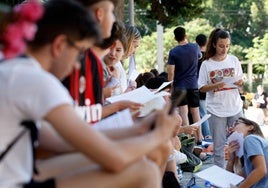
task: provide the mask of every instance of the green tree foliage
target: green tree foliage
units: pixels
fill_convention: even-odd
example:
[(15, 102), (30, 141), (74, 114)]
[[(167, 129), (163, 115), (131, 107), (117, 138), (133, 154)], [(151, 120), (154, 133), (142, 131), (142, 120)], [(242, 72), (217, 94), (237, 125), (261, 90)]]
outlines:
[(267, 62), (268, 54), (268, 34), (265, 34), (263, 38), (258, 37), (254, 38), (253, 43), (254, 44), (253, 47), (252, 47), (247, 50), (246, 49), (247, 53), (246, 57), (251, 61), (262, 62)]
[[(227, 30), (231, 33), (232, 37), (232, 42), (235, 44), (239, 44), (243, 46), (250, 46), (251, 42), (252, 39), (247, 31), (248, 26), (249, 28), (250, 12), (251, 0), (234, 0), (230, 1), (222, 0), (212, 0), (212, 3), (209, 5), (204, 13), (204, 17), (209, 20), (210, 20), (211, 24), (212, 25), (216, 27), (221, 27)], [(247, 37), (247, 39), (244, 38)]]
[[(157, 46), (156, 42), (157, 42), (156, 36), (157, 38), (156, 32), (154, 32), (150, 35), (146, 36), (143, 37), (140, 45), (136, 53), (136, 59), (137, 67), (139, 71), (144, 72), (156, 67), (157, 61)], [(195, 42), (195, 38), (198, 34), (202, 33), (208, 36), (211, 31), (212, 31), (213, 27), (209, 25), (207, 20), (203, 19), (195, 19), (186, 23), (182, 26), (186, 29), (187, 35), (189, 42)], [(166, 65), (168, 57), (169, 50), (176, 46), (177, 42), (174, 40), (174, 36), (173, 31), (176, 27), (166, 28), (165, 30), (163, 38), (164, 38), (164, 62), (162, 62)]]
[(247, 56), (248, 61), (255, 63), (253, 67), (253, 71), (254, 73), (263, 75), (265, 71), (265, 65), (263, 65), (268, 63), (268, 34), (266, 33), (263, 38), (258, 37), (254, 38), (253, 43), (253, 47), (250, 48), (244, 51), (248, 52), (247, 53), (246, 58)]
[(240, 45), (244, 47), (248, 47), (252, 46), (252, 41), (254, 37), (259, 36), (263, 36), (267, 27), (268, 22), (266, 22), (268, 14), (267, 4), (267, 0), (228, 0), (230, 1), (222, 0), (211, 0), (205, 5), (206, 9), (203, 15), (204, 18), (210, 20), (211, 25), (217, 27), (221, 27), (227, 30), (231, 33), (232, 37), (232, 42), (236, 45)]
[[(164, 42), (164, 63), (166, 63), (168, 55), (168, 51), (174, 46), (173, 33), (172, 33), (175, 25), (184, 25), (187, 30), (189, 41), (194, 41), (190, 32), (194, 31), (194, 34), (206, 31), (208, 35), (213, 28), (220, 27), (230, 32), (231, 36), (232, 44), (229, 52), (235, 55), (243, 62), (257, 62), (254, 66), (253, 73), (258, 74), (263, 74), (265, 67), (263, 63), (267, 58), (265, 51), (267, 51), (264, 44), (268, 40), (265, 34), (267, 31), (268, 24), (267, 20), (268, 12), (268, 1), (264, 0), (220, 0), (206, 0), (208, 1), (203, 1), (201, 6), (206, 8), (200, 16), (205, 21), (199, 23), (198, 19), (191, 20), (183, 15), (173, 21), (173, 27), (165, 27)], [(147, 40), (150, 47), (148, 50), (142, 47), (136, 53), (138, 65), (142, 62), (141, 66), (138, 68), (147, 70), (156, 65), (156, 40), (150, 37), (154, 36), (156, 39), (156, 34), (151, 35), (146, 37), (140, 46), (147, 45)], [(144, 2), (140, 7), (146, 7), (147, 13), (150, 9), (150, 4), (146, 1), (140, 1), (139, 3)], [(205, 26), (201, 24), (204, 23), (210, 27), (210, 28), (206, 30), (201, 29)], [(245, 72), (247, 71), (246, 65), (242, 65)], [(151, 26), (155, 31), (155, 21)], [(137, 20), (139, 20), (139, 15), (137, 15)], [(144, 18), (144, 14), (142, 19)]]
[(253, 0), (251, 7), (251, 22), (252, 20), (251, 27), (251, 32), (254, 37), (260, 36), (258, 37), (263, 37), (264, 35), (267, 31), (268, 23), (267, 24), (268, 14), (268, 1), (258, 1), (254, 2)]
[(182, 17), (186, 20), (198, 16), (203, 12), (204, 8), (202, 1), (203, 0), (135, 0), (135, 3), (137, 7), (137, 9), (141, 9), (145, 11), (145, 14), (143, 11), (143, 18), (145, 17), (144, 16), (152, 20), (159, 21), (157, 22), (161, 24), (164, 26), (177, 25), (178, 23), (179, 18), (183, 18)]

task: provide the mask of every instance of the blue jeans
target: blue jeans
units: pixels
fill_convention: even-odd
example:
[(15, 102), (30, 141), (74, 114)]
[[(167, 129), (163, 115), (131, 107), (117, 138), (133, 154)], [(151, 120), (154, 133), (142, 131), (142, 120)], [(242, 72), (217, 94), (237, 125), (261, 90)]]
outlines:
[[(204, 123), (203, 122), (201, 126), (203, 137), (204, 135), (204, 140), (206, 136), (211, 136), (209, 125), (209, 123), (207, 119)], [(199, 109), (201, 118), (207, 114), (206, 105), (205, 103), (207, 102), (204, 100), (200, 100), (199, 103)]]

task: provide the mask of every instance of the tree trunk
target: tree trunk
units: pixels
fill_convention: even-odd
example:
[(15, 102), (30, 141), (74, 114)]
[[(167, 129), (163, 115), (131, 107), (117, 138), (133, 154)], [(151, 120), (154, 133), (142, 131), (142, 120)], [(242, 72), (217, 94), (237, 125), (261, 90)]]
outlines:
[(117, 19), (118, 20), (122, 22), (124, 21), (124, 0), (118, 0), (118, 3), (116, 8), (115, 9), (115, 15)]

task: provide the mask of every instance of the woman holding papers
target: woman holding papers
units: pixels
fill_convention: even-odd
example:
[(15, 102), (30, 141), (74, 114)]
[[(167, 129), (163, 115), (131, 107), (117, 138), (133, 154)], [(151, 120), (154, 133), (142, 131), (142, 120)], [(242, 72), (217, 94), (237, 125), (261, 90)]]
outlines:
[[(198, 83), (198, 87), (201, 92), (206, 92), (207, 112), (212, 115), (209, 119), (210, 129), (214, 144), (214, 164), (224, 168), (224, 148), (226, 140), (226, 128), (232, 125), (233, 122), (239, 117), (243, 116), (242, 111), (242, 107), (243, 103), (240, 97), (238, 87), (241, 87), (243, 83), (242, 76), (243, 74), (240, 62), (237, 57), (227, 54), (230, 46), (230, 37), (229, 33), (221, 29), (217, 28), (210, 34), (205, 55), (205, 59), (200, 68)], [(225, 83), (224, 80), (228, 80), (228, 83)], [(230, 85), (229, 83), (231, 78), (232, 80)]]
[(111, 94), (110, 92), (108, 96), (106, 92), (105, 98), (109, 97), (113, 95), (118, 95), (122, 93), (126, 90), (125, 86), (127, 83), (127, 81), (125, 77), (125, 73), (122, 73), (122, 71), (118, 65), (119, 64), (121, 64), (120, 60), (121, 60), (123, 55), (124, 55), (127, 45), (126, 41), (126, 37), (124, 33), (125, 29), (123, 25), (119, 22), (118, 23), (119, 30), (118, 33), (118, 37), (110, 48), (108, 53), (104, 58), (103, 65), (105, 82), (105, 86), (106, 88), (115, 87), (115, 88)]
[[(134, 90), (136, 87), (136, 85), (135, 78), (130, 79), (133, 75), (131, 74), (138, 74), (136, 70), (135, 72), (135, 62), (134, 55), (136, 51), (137, 48), (139, 47), (141, 39), (141, 35), (139, 30), (134, 26), (126, 25), (125, 28), (126, 43), (126, 47), (125, 52), (121, 59), (121, 61), (119, 61), (114, 65), (120, 70), (121, 76), (120, 80), (123, 92), (126, 92)], [(123, 66), (124, 62), (126, 62), (127, 59), (129, 59), (128, 73), (128, 77), (127, 74), (127, 73)]]
[[(249, 187), (253, 188), (268, 187), (268, 175), (267, 171), (268, 159), (268, 141), (264, 137), (259, 125), (255, 122), (244, 118), (240, 118), (234, 122), (234, 131), (238, 132), (243, 134), (244, 138), (243, 146), (240, 145), (237, 140), (234, 140), (229, 143), (229, 159), (226, 168), (228, 170), (236, 173), (234, 166), (238, 163), (234, 162), (239, 158), (236, 156), (236, 152), (239, 148), (243, 147), (243, 152), (244, 154), (242, 158), (243, 160), (242, 164), (243, 168), (239, 168), (240, 170), (239, 175), (243, 175), (241, 172), (245, 172), (244, 173), (245, 180), (238, 186), (240, 188)], [(234, 188), (237, 186), (232, 186)]]

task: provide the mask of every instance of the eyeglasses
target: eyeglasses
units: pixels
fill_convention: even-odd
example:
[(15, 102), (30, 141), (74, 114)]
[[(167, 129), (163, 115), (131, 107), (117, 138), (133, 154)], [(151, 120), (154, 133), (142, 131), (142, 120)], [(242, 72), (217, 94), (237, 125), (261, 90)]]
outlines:
[(76, 49), (79, 53), (78, 57), (77, 58), (78, 62), (79, 61), (83, 58), (85, 53), (85, 49), (81, 48), (75, 44), (72, 40), (67, 37), (67, 39), (66, 39), (68, 44), (72, 47)]
[(234, 127), (239, 124), (241, 123), (245, 124), (245, 122), (239, 119), (235, 121), (234, 120), (233, 127)]

